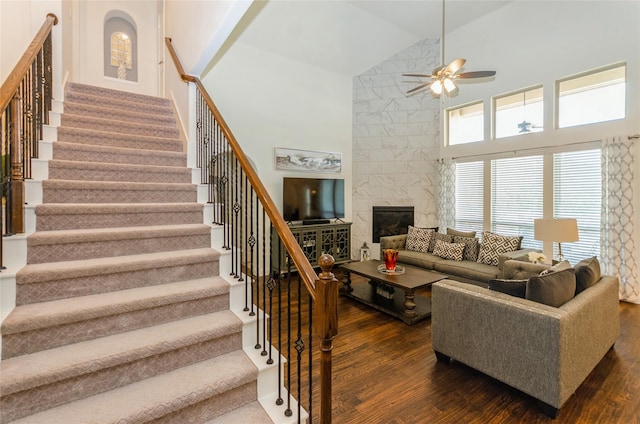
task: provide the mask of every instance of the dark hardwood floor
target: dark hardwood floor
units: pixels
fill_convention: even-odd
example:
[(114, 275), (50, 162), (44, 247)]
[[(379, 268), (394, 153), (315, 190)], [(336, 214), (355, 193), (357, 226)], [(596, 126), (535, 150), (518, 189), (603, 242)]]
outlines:
[[(560, 411), (555, 421), (541, 413), (535, 399), (504, 384), (457, 362), (449, 364), (437, 363), (431, 347), (431, 324), (429, 319), (411, 326), (348, 298), (341, 297), (339, 301), (339, 334), (334, 343), (333, 368), (333, 423), (393, 423), (397, 424), (436, 423), (640, 423), (640, 305), (620, 303), (621, 335), (617, 342)], [(314, 399), (313, 422), (318, 422), (318, 405)], [(423, 295), (430, 296), (430, 289), (421, 290)], [(318, 343), (315, 339), (312, 349), (317, 350)], [(338, 269), (335, 275), (340, 279), (341, 275)]]

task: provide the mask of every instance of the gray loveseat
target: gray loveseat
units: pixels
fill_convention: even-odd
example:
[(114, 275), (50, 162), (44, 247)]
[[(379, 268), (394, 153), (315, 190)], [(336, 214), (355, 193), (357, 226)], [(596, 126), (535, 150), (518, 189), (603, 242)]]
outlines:
[[(558, 308), (480, 287), (444, 279), (432, 286), (432, 346), (439, 361), (447, 361), (451, 358), (467, 365), (538, 399), (544, 412), (554, 418), (558, 410), (570, 397), (614, 344), (619, 334), (618, 278), (602, 275), (597, 283), (581, 292)], [(539, 270), (539, 265), (510, 260), (511, 277), (523, 278), (527, 272)]]
[(398, 258), (398, 263), (413, 265), (444, 274), (456, 280), (477, 285), (486, 287), (490, 280), (498, 278), (512, 278), (506, 276), (504, 264), (507, 260), (520, 259), (524, 258), (530, 252), (535, 251), (532, 249), (523, 249), (501, 254), (496, 265), (489, 265), (469, 260), (464, 260), (460, 261), (440, 258), (432, 253), (408, 250), (405, 248), (407, 239), (407, 233), (402, 235), (386, 236), (380, 238), (380, 250), (381, 260), (383, 260), (382, 255), (383, 249), (395, 249), (399, 251)]

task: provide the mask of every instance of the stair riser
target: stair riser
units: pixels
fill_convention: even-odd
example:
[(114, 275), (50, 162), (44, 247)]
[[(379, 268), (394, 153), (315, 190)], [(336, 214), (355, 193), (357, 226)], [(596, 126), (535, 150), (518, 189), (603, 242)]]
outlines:
[(168, 225), (195, 224), (203, 222), (203, 211), (194, 211), (192, 212), (176, 212), (140, 213), (82, 214), (56, 215), (37, 215), (36, 226), (37, 231), (65, 230), (80, 229), (91, 229), (117, 227), (127, 227), (157, 225)]
[(211, 242), (210, 233), (197, 235), (157, 237), (138, 239), (122, 239), (68, 243), (61, 239), (59, 243), (39, 246), (32, 246), (28, 244), (27, 259), (28, 264), (68, 261), (149, 253), (190, 249), (204, 248), (209, 247)]
[(172, 115), (150, 114), (146, 114), (128, 111), (122, 111), (121, 109), (101, 107), (95, 107), (89, 104), (77, 104), (69, 102), (65, 102), (64, 107), (64, 113), (80, 116), (120, 121), (132, 122), (155, 125), (176, 127), (176, 120)]
[(128, 92), (115, 90), (94, 86), (85, 85), (76, 83), (70, 83), (67, 87), (65, 95), (65, 99), (70, 99), (75, 97), (88, 96), (97, 97), (104, 100), (112, 100), (121, 103), (137, 103), (141, 106), (148, 105), (155, 105), (163, 107), (169, 107), (170, 103), (168, 99), (150, 96)]
[(193, 189), (177, 191), (175, 190), (113, 190), (91, 189), (56, 189), (50, 188), (43, 191), (43, 203), (183, 203), (196, 202), (197, 198), (197, 192)]
[(118, 99), (114, 99), (106, 97), (102, 97), (88, 94), (76, 93), (68, 93), (64, 96), (71, 102), (81, 105), (85, 104), (97, 107), (112, 109), (116, 109), (123, 113), (139, 113), (164, 116), (170, 116), (174, 113), (169, 106), (148, 104), (133, 102), (124, 102)]
[(63, 147), (58, 143), (54, 143), (53, 148), (53, 159), (84, 162), (107, 163), (162, 166), (186, 167), (186, 155), (182, 154), (177, 155), (175, 154), (169, 156), (156, 154), (152, 151), (145, 152), (145, 154), (141, 154), (137, 151), (113, 151), (115, 152), (85, 150), (81, 149), (82, 145), (67, 144)]
[(179, 132), (176, 127), (162, 126), (156, 126), (138, 122), (134, 123), (123, 121), (110, 121), (103, 118), (98, 118), (70, 115), (65, 111), (61, 118), (61, 127), (68, 127), (79, 128), (123, 134), (149, 136), (167, 138), (179, 138)]
[(189, 317), (223, 310), (228, 308), (229, 302), (228, 294), (189, 300), (145, 309), (140, 309), (109, 316), (100, 317), (62, 325), (3, 335), (3, 344), (2, 357), (5, 359), (20, 355), (37, 352), (52, 348), (142, 328)]
[(115, 169), (111, 170), (97, 169), (69, 168), (60, 168), (50, 163), (49, 170), (49, 178), (53, 179), (83, 181), (108, 181), (133, 182), (181, 183), (190, 184), (192, 179), (190, 170), (185, 169), (181, 172), (150, 172), (143, 169), (137, 170), (123, 170)]
[(12, 394), (1, 398), (0, 403), (1, 421), (6, 422), (67, 403), (120, 387), (185, 366), (236, 350), (241, 348), (241, 334), (238, 332), (158, 354), (140, 359), (134, 358), (129, 362), (98, 371)]
[(139, 287), (144, 287), (208, 277), (219, 275), (219, 262), (214, 260), (210, 262), (197, 262), (168, 267), (158, 264), (147, 269), (129, 270), (119, 270), (81, 277), (48, 280), (45, 274), (38, 283), (21, 284), (19, 273), (17, 279), (16, 305), (21, 305), (60, 299), (111, 292)]
[[(136, 417), (140, 420), (132, 420), (129, 422), (144, 422), (150, 424), (202, 423), (206, 422), (255, 400), (257, 399), (256, 382), (251, 382), (235, 388), (213, 396), (205, 400), (188, 405), (177, 411), (169, 412), (170, 405), (167, 405), (167, 409), (166, 414), (153, 420), (146, 421), (147, 417)], [(160, 413), (165, 411), (157, 410), (153, 411), (154, 415), (160, 415)], [(186, 396), (182, 401), (186, 404), (191, 400)]]
[(183, 142), (178, 139), (156, 138), (150, 138), (146, 136), (141, 136), (121, 134), (101, 133), (95, 133), (89, 134), (82, 130), (78, 130), (71, 128), (60, 127), (58, 130), (58, 141), (70, 143), (84, 144), (98, 146), (129, 148), (133, 148), (143, 150), (151, 150), (183, 152)]

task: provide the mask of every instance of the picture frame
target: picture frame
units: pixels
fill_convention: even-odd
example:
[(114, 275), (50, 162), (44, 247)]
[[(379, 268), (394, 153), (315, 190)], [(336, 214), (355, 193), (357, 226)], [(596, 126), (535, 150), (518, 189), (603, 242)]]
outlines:
[(341, 173), (342, 163), (342, 154), (337, 152), (324, 152), (275, 147), (274, 151), (275, 153), (275, 166), (276, 170), (280, 170), (304, 172), (331, 173)]

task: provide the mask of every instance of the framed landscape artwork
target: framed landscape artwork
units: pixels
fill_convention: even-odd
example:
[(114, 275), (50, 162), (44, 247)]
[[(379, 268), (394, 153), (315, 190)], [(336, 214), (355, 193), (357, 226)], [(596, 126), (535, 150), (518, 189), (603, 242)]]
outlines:
[(283, 170), (312, 172), (341, 173), (341, 153), (331, 152), (322, 152), (282, 148), (275, 148), (275, 166), (277, 170)]

